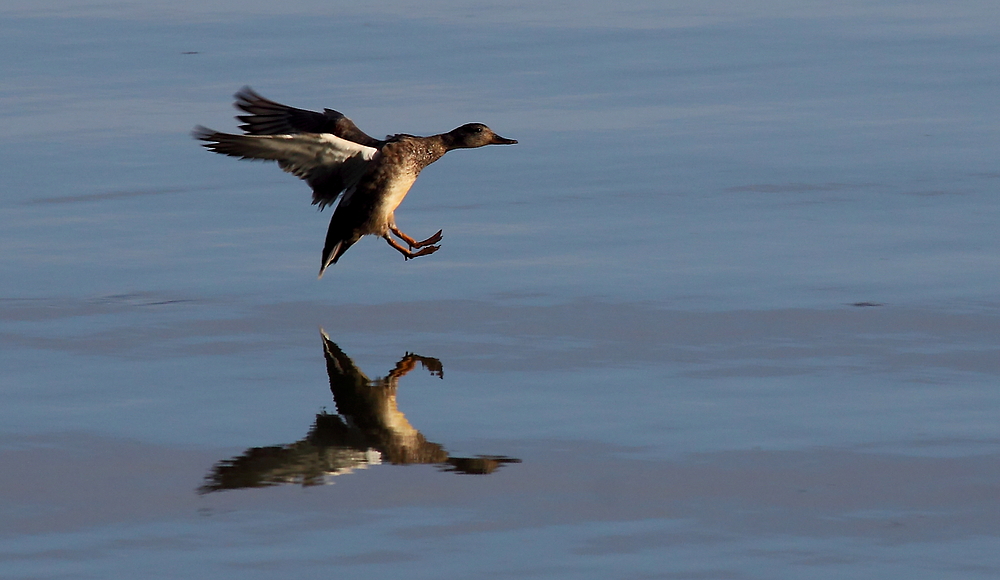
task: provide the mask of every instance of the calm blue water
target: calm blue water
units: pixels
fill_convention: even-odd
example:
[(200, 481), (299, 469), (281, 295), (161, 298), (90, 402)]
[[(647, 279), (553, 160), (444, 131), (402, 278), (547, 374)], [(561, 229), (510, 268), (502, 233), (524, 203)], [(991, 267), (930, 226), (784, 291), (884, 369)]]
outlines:
[[(0, 205), (0, 578), (270, 578), (324, 573), (346, 578), (994, 578), (1000, 575), (1000, 237), (999, 7), (987, 2), (806, 4), (771, 1), (754, 8), (723, 1), (566, 6), (558, 3), (394, 3), (378, 7), (301, 2), (87, 3), (13, 0), (0, 7), (0, 154), (4, 185)], [(419, 238), (444, 229), (441, 252), (405, 263), (379, 239), (364, 238), (317, 282), (316, 277), (328, 216), (310, 207), (308, 187), (273, 166), (207, 154), (188, 135), (195, 123), (232, 132), (232, 93), (245, 84), (289, 106), (341, 109), (370, 134), (432, 134), (478, 120), (520, 144), (451, 153), (424, 172), (396, 216), (401, 228)]]

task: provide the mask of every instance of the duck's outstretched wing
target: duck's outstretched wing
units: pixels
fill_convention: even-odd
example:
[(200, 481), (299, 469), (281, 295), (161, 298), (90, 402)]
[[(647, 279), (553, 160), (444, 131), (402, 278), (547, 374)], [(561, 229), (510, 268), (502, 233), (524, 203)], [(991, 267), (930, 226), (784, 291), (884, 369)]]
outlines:
[(357, 183), (378, 151), (374, 148), (361, 145), (333, 135), (308, 133), (285, 135), (235, 135), (218, 132), (199, 126), (192, 131), (195, 138), (204, 142), (203, 146), (214, 152), (244, 159), (272, 160), (277, 162), (282, 169), (306, 181), (313, 188), (313, 204), (318, 204), (321, 209), (335, 201), (341, 192)]
[(240, 125), (240, 129), (251, 135), (278, 135), (302, 133), (328, 133), (364, 146), (379, 148), (386, 143), (371, 137), (362, 131), (348, 118), (338, 111), (327, 109), (322, 113), (290, 107), (265, 98), (246, 85), (236, 93), (234, 106), (249, 114), (236, 117), (245, 124)]

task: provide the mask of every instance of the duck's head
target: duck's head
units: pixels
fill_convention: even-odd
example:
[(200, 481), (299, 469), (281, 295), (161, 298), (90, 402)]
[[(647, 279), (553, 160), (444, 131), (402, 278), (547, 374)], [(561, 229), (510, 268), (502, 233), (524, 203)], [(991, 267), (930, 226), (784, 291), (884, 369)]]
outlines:
[(475, 148), (493, 144), (517, 144), (516, 140), (504, 138), (498, 135), (485, 125), (480, 123), (470, 123), (457, 128), (445, 134), (444, 135), (446, 144), (449, 149), (463, 148)]

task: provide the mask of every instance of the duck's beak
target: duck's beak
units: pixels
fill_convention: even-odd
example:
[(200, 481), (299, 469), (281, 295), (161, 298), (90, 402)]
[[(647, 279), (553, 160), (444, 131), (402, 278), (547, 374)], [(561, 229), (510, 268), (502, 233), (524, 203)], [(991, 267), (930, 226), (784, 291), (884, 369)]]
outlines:
[(489, 144), (515, 144), (519, 143), (516, 140), (504, 138), (495, 134)]

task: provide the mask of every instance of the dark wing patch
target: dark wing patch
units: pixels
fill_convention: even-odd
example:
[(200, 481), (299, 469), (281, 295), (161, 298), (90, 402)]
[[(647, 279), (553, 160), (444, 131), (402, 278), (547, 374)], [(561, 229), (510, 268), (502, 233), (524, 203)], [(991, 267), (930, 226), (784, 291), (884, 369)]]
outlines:
[(385, 142), (373, 138), (362, 131), (348, 118), (338, 111), (326, 109), (321, 113), (287, 106), (265, 98), (246, 85), (236, 93), (234, 106), (249, 114), (236, 116), (243, 123), (239, 128), (250, 135), (275, 135), (305, 133), (328, 133), (364, 146), (380, 148)]

